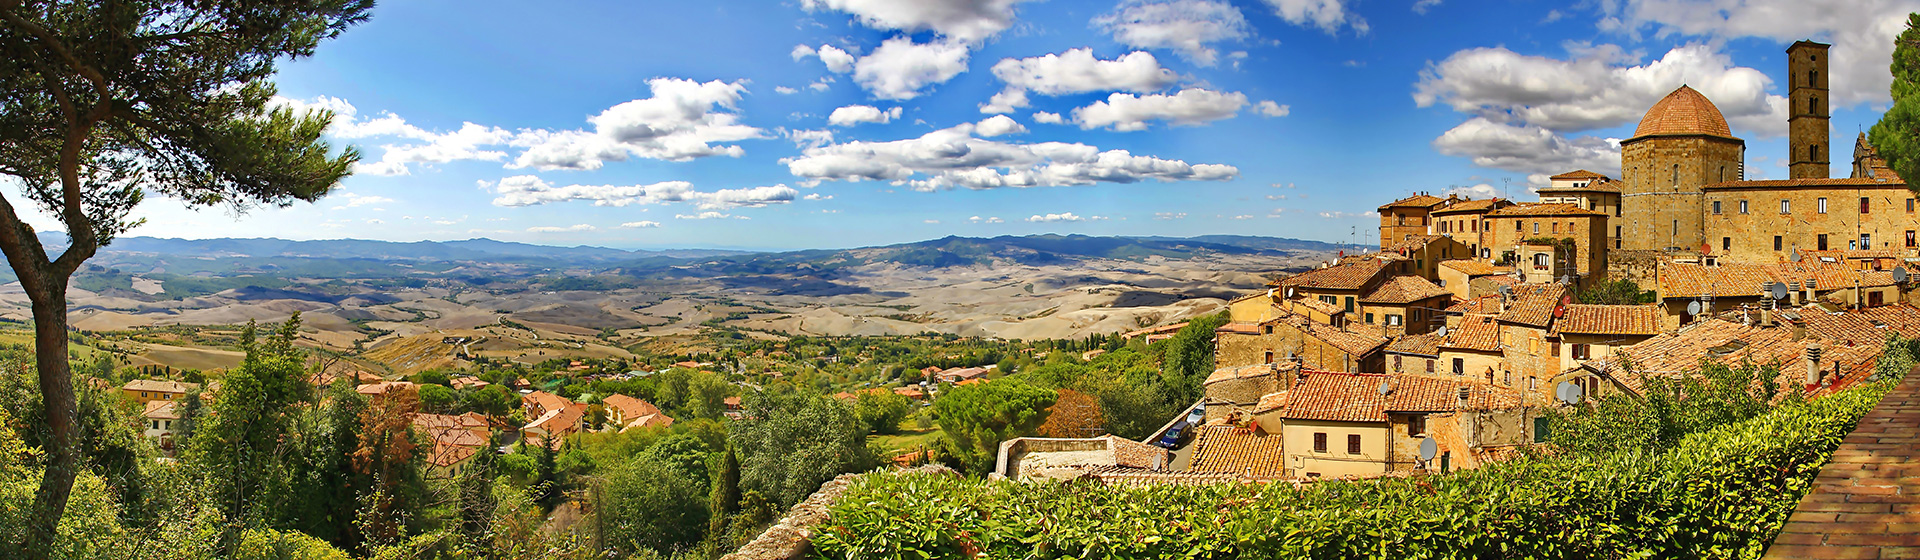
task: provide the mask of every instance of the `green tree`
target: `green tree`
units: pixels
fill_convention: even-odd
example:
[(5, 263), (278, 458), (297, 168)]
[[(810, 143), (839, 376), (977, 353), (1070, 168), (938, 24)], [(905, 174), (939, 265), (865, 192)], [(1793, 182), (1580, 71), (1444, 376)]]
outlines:
[(234, 547), (242, 529), (261, 528), (287, 506), (289, 496), (286, 466), (280, 446), (286, 439), (300, 402), (308, 392), (303, 358), (291, 345), (297, 334), (300, 317), (296, 314), (264, 341), (255, 342), (257, 327), (250, 323), (242, 332), (241, 342), (247, 353), (241, 364), (226, 374), (223, 387), (206, 420), (196, 429), (195, 440), (189, 443), (188, 461), (204, 471), (228, 524), (222, 542)]
[(734, 448), (741, 450), (740, 488), (764, 495), (783, 508), (792, 505), (816, 490), (819, 485), (842, 473), (866, 471), (879, 464), (878, 454), (867, 448), (865, 441), (866, 426), (854, 413), (851, 407), (834, 399), (817, 395), (792, 393), (781, 395), (755, 394), (746, 398), (743, 417), (731, 424), (729, 439)]
[(436, 413), (450, 412), (458, 399), (456, 392), (452, 389), (442, 385), (425, 384), (417, 386), (419, 398), (425, 410)]
[(1893, 104), (1871, 128), (1868, 134), (1871, 142), (1896, 173), (1903, 177), (1920, 177), (1920, 12), (1909, 16), (1906, 29), (1895, 40), (1890, 71), (1893, 77), (1890, 89)]
[(1638, 284), (1628, 279), (1620, 279), (1595, 286), (1578, 292), (1579, 303), (1601, 305), (1635, 305), (1653, 303), (1657, 297), (1654, 291), (1641, 289)]
[(861, 392), (853, 404), (855, 412), (872, 433), (883, 434), (899, 434), (899, 425), (912, 410), (912, 403), (907, 397), (887, 391)]
[(647, 551), (671, 551), (682, 550), (699, 541), (707, 522), (707, 507), (699, 486), (678, 470), (646, 457), (637, 457), (609, 470), (596, 497), (595, 509), (603, 518), (602, 536), (607, 550), (617, 557), (627, 557)]
[(1167, 404), (1184, 407), (1198, 400), (1201, 395), (1201, 383), (1212, 373), (1214, 362), (1214, 331), (1228, 322), (1227, 313), (1222, 313), (1193, 319), (1168, 340), (1149, 347), (1161, 351), (1162, 381), (1162, 400)]
[(31, 203), (61, 219), (69, 245), (53, 258), (11, 200), (0, 198), (0, 247), (32, 305), (38, 372), (50, 435), (47, 465), (33, 503), (32, 527), (25, 540), (27, 558), (44, 559), (78, 473), (76, 400), (71, 388), (66, 291), (73, 273), (116, 235), (139, 223), (127, 217), (146, 192), (160, 193), (196, 206), (225, 205), (240, 211), (258, 203), (282, 205), (321, 198), (345, 176), (359, 155), (352, 148), (336, 155), (320, 138), (333, 115), (268, 108), (278, 61), (312, 55), (319, 43), (366, 19), (372, 0), (304, 0), (216, 3), (176, 0), (82, 3), (35, 0), (0, 0), (0, 133), (0, 173), (18, 179)]
[(1032, 434), (1045, 418), (1045, 412), (1057, 398), (1056, 391), (1016, 378), (1004, 378), (990, 383), (954, 388), (935, 401), (934, 408), (945, 437), (942, 441), (947, 456), (955, 458), (966, 472), (978, 474), (991, 470), (1001, 441)]

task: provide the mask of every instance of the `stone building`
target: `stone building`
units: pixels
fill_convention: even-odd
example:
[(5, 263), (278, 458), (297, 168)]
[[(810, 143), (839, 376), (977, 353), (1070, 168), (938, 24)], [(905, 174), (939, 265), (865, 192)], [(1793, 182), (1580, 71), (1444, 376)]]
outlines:
[(1359, 299), (1361, 324), (1380, 326), (1387, 337), (1430, 332), (1444, 323), (1444, 309), (1451, 304), (1451, 293), (1420, 276), (1406, 275), (1393, 277), (1382, 283)]
[(1382, 370), (1385, 355), (1379, 350), (1388, 342), (1386, 338), (1369, 333), (1351, 331), (1312, 321), (1298, 315), (1288, 315), (1256, 324), (1242, 323), (1229, 323), (1216, 330), (1215, 368), (1227, 368), (1284, 362), (1293, 362), (1305, 368), (1326, 371), (1353, 372), (1362, 371), (1377, 372)]
[(1416, 235), (1425, 235), (1429, 233), (1430, 213), (1435, 209), (1446, 205), (1458, 197), (1441, 198), (1424, 193), (1417, 193), (1411, 196), (1381, 206), (1377, 209), (1380, 219), (1381, 249), (1385, 250), (1406, 239)]
[(1788, 56), (1789, 112), (1789, 177), (1795, 179), (1822, 179), (1830, 177), (1829, 159), (1829, 132), (1828, 57), (1829, 45), (1803, 40), (1792, 44), (1786, 51)]
[(1570, 204), (1583, 209), (1601, 213), (1613, 218), (1606, 228), (1608, 235), (1603, 245), (1612, 249), (1622, 249), (1622, 243), (1620, 239), (1622, 210), (1620, 206), (1622, 184), (1609, 177), (1586, 170), (1579, 170), (1550, 177), (1551, 186), (1537, 190), (1541, 204)]
[[(1560, 361), (1554, 374), (1545, 376), (1550, 379), (1561, 372), (1580, 367), (1585, 362), (1611, 356), (1615, 350), (1642, 342), (1662, 332), (1662, 312), (1658, 305), (1602, 305), (1572, 304), (1567, 306), (1563, 315), (1555, 320), (1550, 336), (1559, 349)], [(1551, 389), (1550, 384), (1542, 388)]]
[(1477, 200), (1463, 200), (1432, 211), (1433, 233), (1450, 237), (1467, 246), (1469, 258), (1489, 259), (1493, 257), (1490, 247), (1489, 232), (1485, 230), (1485, 217), (1488, 213), (1512, 205), (1511, 201), (1499, 198)]
[(1682, 86), (1654, 105), (1644, 116), (1633, 137), (1622, 142), (1622, 248), (1630, 250), (1681, 250), (1699, 247), (1703, 239), (1703, 185), (1744, 179), (1744, 141), (1733, 136), (1724, 116), (1710, 100), (1690, 87)]
[(1872, 177), (1822, 178), (1731, 182), (1705, 186), (1707, 242), (1713, 254), (1735, 261), (1772, 262), (1788, 259), (1794, 252), (1838, 250), (1881, 251), (1905, 257), (1920, 256), (1920, 242), (1916, 238), (1916, 199), (1902, 179), (1888, 171)]
[(1439, 263), (1449, 259), (1471, 258), (1475, 254), (1472, 249), (1451, 237), (1440, 235), (1423, 234), (1412, 236), (1388, 248), (1386, 252), (1398, 254), (1411, 260), (1410, 264), (1403, 265), (1404, 273), (1418, 276), (1430, 280), (1438, 280)]
[[(1558, 280), (1563, 277), (1570, 277), (1585, 285), (1587, 281), (1604, 279), (1606, 270), (1608, 215), (1569, 204), (1517, 204), (1488, 213), (1484, 228), (1491, 232), (1488, 242), (1496, 261), (1507, 262), (1520, 269), (1530, 282)], [(1536, 247), (1527, 251), (1526, 246)]]

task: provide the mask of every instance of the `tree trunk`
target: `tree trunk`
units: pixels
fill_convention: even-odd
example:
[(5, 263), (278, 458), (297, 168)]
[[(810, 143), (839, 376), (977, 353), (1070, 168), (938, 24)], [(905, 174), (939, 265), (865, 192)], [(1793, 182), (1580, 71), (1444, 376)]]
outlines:
[(46, 420), (50, 431), (49, 458), (41, 484), (35, 495), (25, 546), (28, 560), (42, 560), (48, 558), (57, 536), (57, 525), (70, 497), (72, 487), (78, 473), (76, 430), (77, 420), (76, 401), (68, 357), (69, 347), (67, 321), (66, 278), (45, 275), (32, 285), (23, 282), (31, 301), (35, 326), (35, 355), (39, 384), (46, 410)]

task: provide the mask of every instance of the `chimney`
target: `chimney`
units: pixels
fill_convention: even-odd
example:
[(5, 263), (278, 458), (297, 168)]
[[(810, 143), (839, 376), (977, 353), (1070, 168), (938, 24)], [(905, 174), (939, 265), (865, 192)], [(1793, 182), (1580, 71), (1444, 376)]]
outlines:
[(1793, 44), (1786, 50), (1788, 61), (1790, 153), (1789, 157), (1790, 179), (1808, 178), (1823, 179), (1830, 177), (1829, 161), (1830, 149), (1828, 71), (1830, 45), (1803, 40)]
[(1805, 384), (1812, 387), (1820, 382), (1822, 377), (1820, 369), (1820, 358), (1824, 349), (1816, 342), (1808, 344), (1803, 353), (1803, 361), (1805, 368)]
[(1458, 388), (1458, 410), (1464, 410), (1468, 408), (1471, 391), (1470, 387), (1464, 386)]
[(1806, 327), (1803, 319), (1795, 317), (1789, 320), (1792, 334), (1791, 340), (1795, 341), (1799, 341), (1804, 339), (1806, 335)]
[(1774, 315), (1773, 311), (1770, 309), (1762, 308), (1760, 311), (1760, 326), (1767, 328), (1775, 327)]

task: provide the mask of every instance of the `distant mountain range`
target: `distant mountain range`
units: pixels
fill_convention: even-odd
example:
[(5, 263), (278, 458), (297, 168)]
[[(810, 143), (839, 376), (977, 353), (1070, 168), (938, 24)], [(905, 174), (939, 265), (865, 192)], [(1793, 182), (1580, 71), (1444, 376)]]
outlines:
[[(398, 242), (354, 239), (298, 241), (271, 238), (233, 238), (187, 239), (143, 237), (125, 237), (117, 239), (102, 251), (217, 257), (276, 257), (342, 259), (386, 259), (440, 261), (480, 261), (505, 257), (603, 261), (658, 257), (679, 258), (698, 258), (750, 254), (743, 251), (696, 249), (654, 251), (646, 250), (625, 250), (588, 246), (562, 247), (500, 241), (484, 238), (455, 241)], [(67, 242), (65, 234), (42, 233), (42, 241), (50, 246), (64, 246)]]

